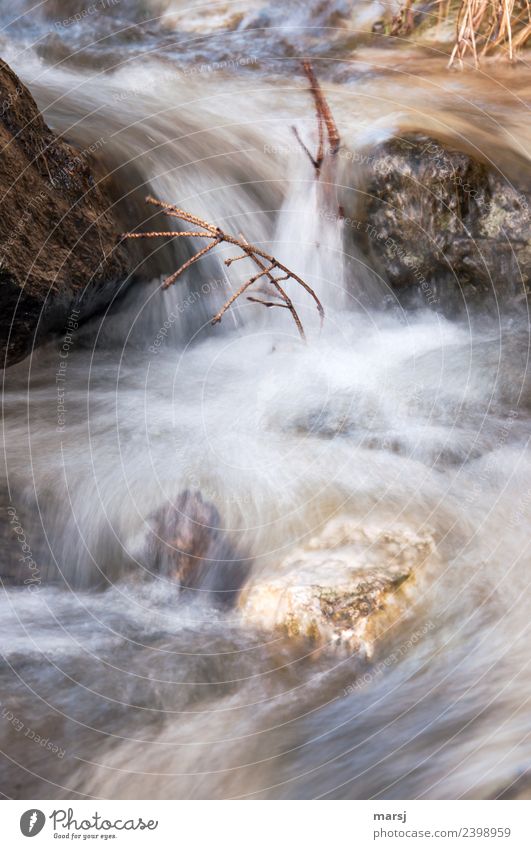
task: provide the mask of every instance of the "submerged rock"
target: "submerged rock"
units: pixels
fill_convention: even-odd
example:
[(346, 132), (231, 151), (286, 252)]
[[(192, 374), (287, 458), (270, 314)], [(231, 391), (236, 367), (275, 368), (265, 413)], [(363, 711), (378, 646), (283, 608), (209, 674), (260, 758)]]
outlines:
[(435, 545), (431, 535), (418, 534), (406, 528), (360, 527), (356, 521), (347, 518), (333, 520), (305, 546), (295, 551), (281, 563), (270, 578), (258, 581), (245, 588), (240, 597), (240, 607), (244, 620), (256, 627), (280, 630), (289, 638), (304, 637), (316, 641), (348, 644), (352, 648), (363, 648), (370, 653), (370, 644), (381, 628), (387, 626), (404, 611), (407, 599), (406, 591), (413, 581), (414, 574), (435, 551)]
[(201, 494), (187, 490), (179, 494), (174, 503), (169, 503), (160, 508), (150, 521), (151, 531), (149, 536), (146, 557), (147, 564), (157, 573), (174, 578), (182, 584), (187, 585), (197, 578), (197, 572), (217, 546), (222, 532), (220, 528), (220, 516), (215, 506), (202, 498)]
[(354, 235), (362, 239), (364, 251), (403, 301), (440, 309), (449, 314), (455, 314), (472, 305), (496, 305), (524, 300), (531, 287), (531, 251), (529, 169), (521, 168), (518, 178), (520, 185), (484, 161), (420, 134), (412, 134), (387, 140), (366, 157), (363, 222)]
[(166, 577), (179, 583), (183, 589), (197, 589), (213, 593), (219, 601), (226, 603), (232, 602), (244, 579), (247, 567), (222, 526), (221, 517), (215, 505), (202, 497), (201, 492), (186, 490), (178, 495), (174, 502), (164, 505), (151, 518), (149, 535), (140, 558), (150, 573)]

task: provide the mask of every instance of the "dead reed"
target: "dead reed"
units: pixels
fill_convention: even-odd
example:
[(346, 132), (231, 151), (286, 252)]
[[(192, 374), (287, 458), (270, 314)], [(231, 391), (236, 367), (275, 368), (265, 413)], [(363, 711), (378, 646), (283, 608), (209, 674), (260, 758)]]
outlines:
[[(506, 56), (511, 61), (515, 59), (518, 51), (525, 46), (531, 35), (531, 11), (530, 0), (439, 0), (439, 8), (438, 19), (451, 18), (455, 19), (455, 39), (448, 64), (450, 68), (456, 63), (462, 64), (464, 59), (470, 56), (478, 69), (482, 58), (488, 55)], [(416, 5), (421, 6), (420, 0), (404, 0), (400, 9), (393, 19), (390, 31), (391, 35), (402, 35), (411, 33), (415, 25), (415, 9)]]

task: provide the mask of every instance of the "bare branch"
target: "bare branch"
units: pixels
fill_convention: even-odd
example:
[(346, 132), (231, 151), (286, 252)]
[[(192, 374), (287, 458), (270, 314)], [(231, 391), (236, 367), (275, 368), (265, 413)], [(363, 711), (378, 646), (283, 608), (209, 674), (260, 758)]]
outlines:
[(184, 231), (179, 232), (175, 231), (169, 231), (165, 232), (157, 232), (125, 233), (121, 235), (121, 238), (144, 238), (167, 237), (177, 238), (182, 237), (196, 237), (207, 236), (207, 234), (198, 232)]
[(216, 238), (208, 245), (199, 251), (180, 267), (180, 268), (164, 281), (162, 288), (166, 289), (174, 283), (183, 272), (199, 259), (220, 243), (221, 239)]
[[(296, 139), (314, 167), (317, 179), (319, 179), (327, 151), (333, 156), (338, 152), (340, 144), (340, 136), (329, 106), (313, 70), (312, 64), (308, 61), (303, 61), (303, 68), (310, 85), (310, 91), (314, 100), (316, 112), (318, 135), (318, 148), (315, 158), (311, 153), (301, 138), (296, 127), (291, 127)], [(328, 137), (328, 150), (325, 149), (325, 129)]]
[[(318, 120), (321, 125), (323, 121), (326, 128), (330, 147), (330, 152), (333, 154), (337, 153), (340, 145), (340, 136), (329, 106), (326, 100), (313, 70), (312, 63), (307, 60), (303, 62), (303, 68), (310, 84), (310, 88), (315, 104)], [(319, 132), (319, 143), (321, 162), (324, 157), (322, 132), (320, 127)], [(317, 159), (319, 162), (319, 153)]]
[(247, 296), (247, 300), (252, 302), (261, 304), (266, 307), (270, 308), (271, 307), (279, 307), (289, 309), (289, 307), (286, 303), (266, 301), (253, 296)]
[(318, 160), (314, 158), (309, 150), (305, 144), (302, 140), (296, 127), (292, 126), (292, 130), (297, 140), (309, 159), (318, 174), (320, 170), (320, 164)]
[[(205, 232), (185, 231), (175, 233), (171, 232), (125, 233), (123, 238), (145, 238), (165, 236), (172, 237), (192, 236), (209, 239), (210, 243), (197, 252), (164, 281), (162, 288), (166, 289), (177, 281), (180, 275), (217, 245), (223, 242), (237, 246), (244, 252), (240, 255), (224, 260), (227, 266), (246, 257), (252, 259), (259, 269), (259, 273), (247, 279), (223, 306), (212, 320), (213, 324), (217, 324), (236, 299), (258, 280), (265, 276), (278, 293), (283, 303), (276, 304), (251, 297), (250, 300), (268, 306), (284, 306), (289, 309), (302, 339), (305, 340), (305, 333), (299, 316), (291, 300), (279, 281), (294, 279), (314, 300), (322, 322), (324, 318), (324, 309), (314, 290), (297, 275), (269, 254), (248, 242), (242, 234), (237, 238), (223, 231), (219, 228), (175, 206), (148, 198), (149, 202), (161, 207), (181, 220), (201, 226)], [(275, 277), (273, 272), (277, 270), (283, 272), (282, 276)]]
[[(280, 285), (280, 281), (289, 279), (290, 275), (289, 273), (277, 278), (270, 273), (267, 274), (268, 278), (284, 302), (284, 304), (278, 304), (278, 306), (284, 306), (289, 309), (297, 327), (302, 340), (305, 342), (306, 338), (304, 330), (298, 314), (291, 300), (288, 296), (285, 291)], [(253, 254), (252, 259), (259, 268), (264, 269), (264, 264), (259, 260), (257, 256)], [(245, 238), (240, 234), (242, 241), (247, 245)], [(265, 304), (267, 306), (274, 304)]]
[(248, 253), (244, 253), (235, 257), (225, 259), (224, 262), (226, 266), (229, 266), (238, 261), (242, 259), (249, 258), (249, 254)]
[(203, 228), (213, 234), (216, 234), (218, 228), (212, 225), (198, 217), (191, 214), (174, 205), (164, 202), (150, 196), (146, 197), (147, 202), (164, 209), (167, 213), (187, 222), (195, 224)]
[(246, 281), (229, 299), (223, 306), (213, 319), (212, 318), (211, 324), (215, 324), (219, 322), (226, 311), (242, 293), (261, 277), (270, 272), (275, 266), (272, 264), (265, 268), (259, 273), (255, 275)]

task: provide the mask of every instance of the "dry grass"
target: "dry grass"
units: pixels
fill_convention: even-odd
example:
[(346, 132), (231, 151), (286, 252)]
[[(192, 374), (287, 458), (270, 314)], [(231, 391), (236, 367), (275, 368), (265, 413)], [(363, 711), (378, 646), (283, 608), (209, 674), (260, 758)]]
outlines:
[[(531, 36), (531, 11), (530, 0), (454, 0), (439, 0), (438, 19), (451, 18), (455, 19), (456, 35), (449, 62), (449, 68), (456, 63), (462, 63), (465, 58), (471, 58), (477, 68), (482, 57), (496, 54), (507, 57), (511, 61), (515, 59), (519, 50), (524, 47)], [(405, 0), (400, 11), (392, 21), (391, 35), (407, 34), (411, 32), (414, 26), (415, 0)]]

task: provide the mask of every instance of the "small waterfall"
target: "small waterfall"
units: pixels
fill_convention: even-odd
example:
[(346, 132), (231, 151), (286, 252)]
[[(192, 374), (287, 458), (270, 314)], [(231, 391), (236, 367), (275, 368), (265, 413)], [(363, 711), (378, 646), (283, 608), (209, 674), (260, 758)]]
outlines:
[[(343, 226), (334, 178), (336, 169), (333, 157), (327, 156), (321, 176), (317, 180), (313, 166), (302, 157), (292, 155), (289, 172), (294, 174), (287, 184), (287, 192), (276, 227), (274, 240), (275, 248), (285, 264), (294, 271), (312, 287), (326, 309), (340, 309), (346, 305), (343, 247)], [(289, 290), (297, 309), (304, 315), (305, 326), (315, 311), (314, 303), (301, 289), (294, 286), (295, 291)]]
[[(287, 171), (286, 194), (275, 228), (274, 249), (278, 258), (312, 287), (325, 309), (326, 317), (324, 332), (335, 332), (345, 310), (361, 314), (371, 313), (371, 321), (375, 320), (376, 313), (388, 304), (390, 295), (385, 282), (367, 263), (360, 244), (366, 229), (358, 214), (358, 198), (363, 195), (364, 171), (356, 162), (363, 156), (341, 148), (335, 156), (328, 153), (325, 157), (319, 177), (306, 156), (292, 147)], [(289, 293), (305, 327), (315, 337), (320, 325), (313, 301), (301, 288), (291, 282)], [(350, 206), (347, 214), (343, 207), (343, 191), (345, 185), (349, 190), (347, 195)], [(390, 131), (377, 129), (372, 134), (377, 142)], [(370, 144), (371, 139), (367, 133), (356, 142), (363, 146)], [(285, 328), (289, 317), (283, 316)]]

